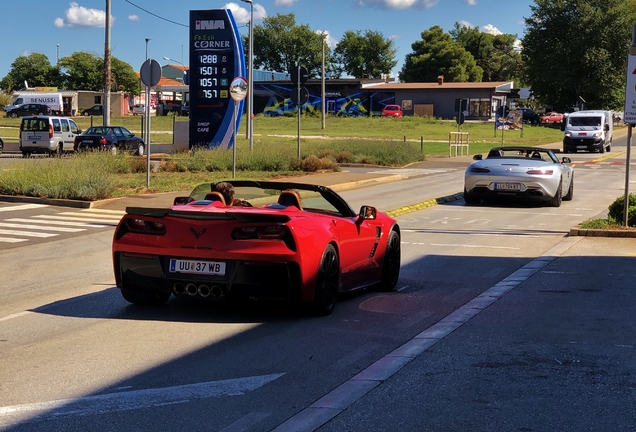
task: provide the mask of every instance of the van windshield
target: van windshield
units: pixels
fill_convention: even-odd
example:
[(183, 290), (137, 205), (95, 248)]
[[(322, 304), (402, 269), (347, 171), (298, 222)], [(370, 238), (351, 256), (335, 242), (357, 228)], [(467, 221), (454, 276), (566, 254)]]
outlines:
[(600, 127), (602, 118), (600, 116), (580, 117), (570, 117), (569, 122), (571, 126), (595, 127)]
[(45, 119), (37, 118), (26, 118), (22, 120), (22, 124), (21, 129), (24, 131), (48, 131), (48, 123)]

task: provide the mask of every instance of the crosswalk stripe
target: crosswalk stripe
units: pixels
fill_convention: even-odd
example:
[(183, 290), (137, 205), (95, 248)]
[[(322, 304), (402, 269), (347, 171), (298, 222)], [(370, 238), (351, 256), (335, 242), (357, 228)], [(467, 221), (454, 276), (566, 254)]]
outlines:
[(50, 219), (56, 219), (69, 221), (84, 222), (93, 222), (106, 224), (117, 225), (118, 221), (107, 219), (100, 219), (96, 218), (96, 219), (87, 220), (87, 218), (83, 217), (60, 216), (56, 215), (36, 215), (35, 218)]
[(27, 241), (29, 240), (27, 239), (11, 238), (1, 237), (0, 238), (0, 242), (7, 243), (15, 243)]
[(20, 205), (5, 207), (0, 207), (0, 212), (12, 211), (25, 210), (30, 209), (47, 207), (47, 205), (41, 204), (22, 204), (24, 205)]
[(102, 218), (105, 220), (119, 221), (120, 220), (122, 216), (120, 215), (113, 215), (95, 214), (75, 212), (62, 212), (56, 214), (66, 216), (71, 216), (83, 218)]
[(93, 223), (79, 222), (58, 221), (52, 220), (31, 219), (11, 218), (5, 220), (8, 222), (24, 222), (31, 223), (46, 224), (66, 226), (70, 226), (90, 228), (103, 228), (110, 227), (110, 225), (94, 224)]
[(14, 223), (10, 223), (0, 222), (0, 227), (11, 228), (33, 229), (38, 230), (44, 230), (62, 232), (76, 232), (85, 231), (87, 228), (78, 228), (56, 227), (48, 226), (30, 225)]
[(96, 208), (90, 208), (88, 209), (84, 209), (80, 210), (80, 212), (93, 213), (99, 213), (116, 215), (123, 216), (125, 213), (125, 211), (117, 210), (102, 209)]
[(16, 235), (30, 237), (46, 238), (49, 237), (57, 236), (60, 234), (45, 233), (33, 232), (17, 230), (6, 230), (0, 229), (0, 234), (7, 235)]

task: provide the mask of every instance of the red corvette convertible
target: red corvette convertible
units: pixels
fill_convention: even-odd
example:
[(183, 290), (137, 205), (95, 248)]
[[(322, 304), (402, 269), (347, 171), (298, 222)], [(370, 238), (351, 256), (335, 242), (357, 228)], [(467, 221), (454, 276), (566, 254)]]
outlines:
[[(116, 228), (112, 249), (116, 283), (126, 301), (137, 304), (164, 304), (172, 296), (191, 296), (219, 300), (236, 297), (288, 300), (312, 305), (316, 313), (326, 316), (333, 311), (339, 293), (363, 289), (372, 286), (389, 291), (395, 288), (399, 277), (401, 256), (400, 229), (395, 220), (369, 206), (363, 206), (357, 213), (336, 193), (328, 187), (286, 182), (231, 180), (227, 182), (201, 184), (187, 197), (176, 198), (171, 208), (129, 208)], [(228, 183), (233, 190), (234, 196), (226, 194)]]

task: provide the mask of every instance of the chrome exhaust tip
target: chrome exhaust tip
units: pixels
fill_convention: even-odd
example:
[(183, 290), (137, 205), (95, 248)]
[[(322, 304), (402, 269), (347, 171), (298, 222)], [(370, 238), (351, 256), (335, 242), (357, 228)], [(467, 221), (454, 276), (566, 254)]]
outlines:
[(193, 283), (188, 283), (185, 287), (186, 291), (188, 295), (193, 296), (197, 295), (198, 289), (197, 291), (197, 286)]
[(211, 294), (211, 289), (206, 285), (203, 284), (199, 286), (197, 291), (199, 296), (204, 297), (204, 298), (210, 296)]
[(220, 298), (224, 296), (224, 292), (222, 288), (218, 285), (213, 285), (211, 288), (211, 296), (214, 298)]
[(178, 296), (183, 295), (186, 291), (186, 290), (185, 286), (181, 283), (175, 283), (173, 286), (173, 293)]

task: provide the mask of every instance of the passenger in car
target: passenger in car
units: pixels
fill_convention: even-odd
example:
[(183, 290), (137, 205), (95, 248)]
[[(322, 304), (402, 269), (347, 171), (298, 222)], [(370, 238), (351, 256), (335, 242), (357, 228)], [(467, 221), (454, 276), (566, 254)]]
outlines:
[(240, 199), (235, 199), (234, 196), (235, 192), (232, 184), (228, 182), (221, 182), (216, 185), (215, 191), (222, 194), (224, 199), (227, 206), (231, 206), (252, 207), (252, 205), (247, 201)]

